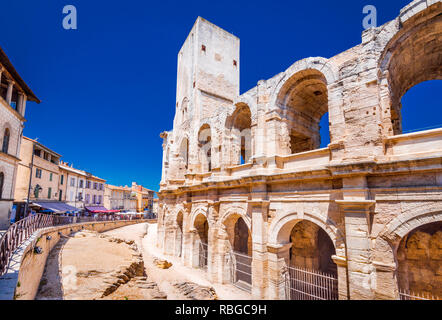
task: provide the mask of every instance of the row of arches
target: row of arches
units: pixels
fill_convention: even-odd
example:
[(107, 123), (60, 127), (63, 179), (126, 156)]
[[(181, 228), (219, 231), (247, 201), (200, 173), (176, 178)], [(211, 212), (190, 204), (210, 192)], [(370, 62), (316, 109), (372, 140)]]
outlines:
[[(376, 84), (377, 92), (373, 94), (380, 97), (380, 110), (374, 109), (366, 114), (378, 114), (382, 123), (381, 127), (385, 135), (390, 136), (412, 131), (416, 131), (431, 128), (438, 128), (442, 126), (442, 114), (438, 112), (442, 98), (442, 57), (440, 53), (442, 34), (442, 15), (436, 14), (437, 10), (428, 8), (414, 17), (410, 18), (403, 27), (392, 32), (390, 24), (386, 25), (378, 38), (374, 40), (379, 46), (384, 48), (378, 59)], [(322, 58), (310, 58), (299, 61), (289, 68), (273, 90), (268, 107), (270, 111), (274, 110), (283, 120), (282, 127), (277, 129), (283, 137), (279, 154), (284, 155), (299, 153), (325, 147), (343, 134), (342, 121), (342, 110), (338, 110), (344, 102), (337, 103), (343, 93), (336, 90), (336, 84), (339, 79), (339, 72), (330, 60)], [(213, 145), (213, 130), (208, 123), (199, 128), (197, 140), (198, 145), (197, 152), (200, 173), (210, 171), (214, 167), (213, 154), (222, 151), (214, 148), (223, 148), (222, 152), (227, 153), (225, 165), (236, 165), (248, 163), (254, 153), (253, 147), (252, 120), (251, 106), (243, 102), (235, 104), (236, 109), (227, 119), (224, 127), (226, 131), (225, 140), (217, 145)], [(182, 139), (179, 152), (183, 167), (187, 170), (189, 166), (189, 141), (187, 137)], [(185, 123), (189, 118), (188, 107), (189, 103), (186, 98), (182, 101), (180, 121)], [(366, 54), (362, 46), (359, 59)], [(252, 111), (256, 112), (255, 105)]]
[[(397, 265), (395, 273), (397, 289), (402, 292), (409, 291), (425, 295), (432, 295), (442, 297), (439, 269), (442, 258), (442, 222), (435, 222), (425, 223), (410, 230), (401, 238), (397, 245), (392, 244), (394, 257)], [(332, 258), (336, 253), (339, 240), (337, 235), (332, 236), (329, 230), (311, 220), (298, 219), (294, 216), (288, 220), (281, 219), (281, 223), (276, 223), (269, 240), (285, 245), (289, 245), (288, 252), (284, 256), (286, 267), (304, 269), (322, 273), (338, 279), (338, 268)], [(238, 255), (234, 259), (242, 259), (250, 256), (250, 260), (243, 260), (243, 269), (238, 269), (238, 262), (231, 279), (238, 281), (248, 281), (252, 286), (252, 264), (253, 246), (251, 224), (247, 217), (233, 212), (223, 219), (222, 225), (225, 232), (228, 243), (226, 250)], [(216, 254), (220, 254), (220, 250), (214, 249), (220, 247), (220, 225), (209, 223), (206, 214), (199, 212), (190, 222), (189, 230), (193, 230), (194, 237), (191, 243), (196, 261), (194, 265), (205, 270), (210, 262), (209, 253), (215, 250)], [(178, 257), (184, 255), (184, 239), (186, 232), (184, 226), (185, 216), (181, 210), (176, 216), (176, 235), (179, 248), (175, 253)], [(245, 270), (249, 270), (250, 277), (244, 276)], [(249, 261), (249, 266), (244, 267), (245, 261)], [(218, 259), (214, 255), (212, 262)]]

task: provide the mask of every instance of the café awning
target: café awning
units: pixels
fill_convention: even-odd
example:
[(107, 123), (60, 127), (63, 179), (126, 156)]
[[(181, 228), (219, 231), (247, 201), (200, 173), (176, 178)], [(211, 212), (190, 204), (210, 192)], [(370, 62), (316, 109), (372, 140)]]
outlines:
[(90, 212), (93, 213), (114, 213), (121, 212), (118, 210), (109, 210), (107, 209), (103, 206), (86, 206), (85, 209)]
[(62, 213), (73, 213), (78, 212), (81, 210), (77, 208), (69, 205), (63, 202), (58, 202), (60, 201), (54, 202), (47, 202), (33, 201), (32, 204), (36, 205), (46, 210), (43, 210), (47, 212)]

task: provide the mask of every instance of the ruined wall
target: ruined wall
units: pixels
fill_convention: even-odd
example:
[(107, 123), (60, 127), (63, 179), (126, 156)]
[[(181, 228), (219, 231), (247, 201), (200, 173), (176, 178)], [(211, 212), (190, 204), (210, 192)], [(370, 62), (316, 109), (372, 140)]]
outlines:
[[(188, 227), (197, 211), (204, 211), (209, 221), (209, 251), (208, 272), (211, 279), (224, 283), (230, 281), (226, 257), (242, 234), (235, 233), (235, 223), (239, 217), (243, 218), (250, 232), (247, 251), (252, 254), (253, 294), (256, 298), (286, 299), (283, 272), (292, 250), (295, 265), (338, 273), (339, 299), (399, 299), (398, 291), (404, 284), (398, 282), (397, 248), (402, 238), (412, 231), (408, 229), (441, 220), (442, 186), (442, 128), (400, 135), (400, 117), (397, 102), (410, 87), (426, 79), (442, 79), (442, 65), (440, 61), (442, 2), (433, 0), (415, 0), (401, 10), (397, 18), (379, 27), (366, 30), (362, 33), (360, 44), (331, 58), (313, 57), (294, 62), (290, 67), (269, 79), (257, 81), (257, 86), (235, 97), (236, 72), (230, 63), (239, 41), (206, 22), (201, 32), (208, 40), (195, 42), (193, 66), (203, 83), (195, 84), (193, 111), (186, 126), (175, 126), (165, 139), (165, 158), (173, 159), (177, 141), (186, 136), (189, 140), (189, 169), (169, 162), (168, 171), (179, 172), (180, 180), (174, 180), (175, 174), (164, 174), (159, 194), (163, 218), (159, 218), (158, 245), (166, 254), (176, 252), (170, 240), (176, 236), (176, 215), (181, 209), (184, 213), (183, 262), (190, 264), (195, 251)], [(211, 168), (208, 172), (201, 153), (201, 143), (198, 139), (201, 126), (210, 126)], [(328, 112), (331, 144), (319, 150), (318, 121)], [(251, 149), (248, 163), (239, 165), (241, 146), (238, 131), (250, 129)], [(422, 259), (413, 259), (419, 262), (427, 283), (439, 277), (431, 259), (426, 261), (427, 268), (422, 267)], [(225, 35), (235, 46), (227, 45), (227, 54), (216, 55)], [(313, 226), (306, 226), (298, 221), (309, 221)], [(241, 114), (247, 120), (235, 122)], [(318, 256), (317, 251), (329, 253)], [(409, 274), (416, 278), (416, 270)]]

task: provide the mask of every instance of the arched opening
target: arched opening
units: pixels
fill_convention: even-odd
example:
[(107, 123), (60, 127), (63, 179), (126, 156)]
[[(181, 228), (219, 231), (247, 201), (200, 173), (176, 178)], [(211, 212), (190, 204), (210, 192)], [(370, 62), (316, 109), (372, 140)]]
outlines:
[(212, 169), (212, 158), (211, 160), (212, 152), (211, 150), (212, 146), (211, 139), (212, 141), (210, 125), (206, 124), (200, 128), (198, 135), (198, 144), (200, 152), (200, 160), (201, 172), (210, 172)]
[(0, 199), (3, 199), (3, 193), (4, 177), (4, 173), (2, 172), (0, 172)]
[(196, 231), (196, 238), (195, 245), (197, 246), (198, 256), (198, 264), (201, 269), (207, 267), (208, 259), (208, 234), (209, 228), (207, 218), (202, 214), (197, 214), (199, 215), (195, 218), (194, 227)]
[(2, 152), (4, 153), (8, 153), (9, 148), (10, 132), (10, 131), (7, 127), (4, 132), (2, 148)]
[[(439, 51), (442, 46), (442, 15), (437, 15), (435, 10), (428, 8), (417, 15), (408, 19), (406, 23), (385, 49), (380, 65), (381, 70), (388, 83), (389, 97), (390, 99), (388, 104), (384, 105), (385, 113), (390, 116), (391, 125), (390, 134), (397, 135), (403, 133), (402, 112), (402, 107), (408, 107), (408, 105), (402, 105), (401, 101), (407, 102), (401, 99), (409, 89), (423, 82), (430, 80), (442, 80), (442, 56)], [(433, 109), (427, 119), (431, 119), (431, 123), (420, 124), (412, 125), (417, 129), (425, 127), (430, 127), (441, 124), (438, 109)], [(435, 96), (436, 92), (432, 92), (430, 96), (426, 97), (422, 101), (418, 101), (417, 110), (410, 111), (411, 119), (416, 120), (413, 115), (422, 112), (420, 108), (424, 104), (434, 101), (437, 101)]]
[(181, 110), (181, 123), (183, 123), (187, 121), (188, 119), (188, 101), (185, 97), (182, 103)]
[(419, 296), (435, 296), (442, 299), (442, 278), (440, 274), (442, 262), (442, 222), (435, 222), (423, 225), (413, 230), (404, 237), (399, 244), (397, 252), (397, 260), (398, 286), (401, 293), (408, 293), (415, 294)]
[(177, 256), (181, 257), (182, 253), (183, 241), (183, 213), (180, 211), (177, 216), (176, 222), (177, 226), (176, 233), (176, 245), (177, 249), (176, 252)]
[(287, 122), (287, 126), (289, 136), (288, 143), (292, 154), (317, 149), (331, 139), (329, 137), (328, 124), (321, 131), (321, 119), (325, 117), (324, 121), (328, 122), (328, 99), (327, 82), (324, 75), (319, 71), (315, 69), (307, 69), (294, 74), (291, 78), (287, 80), (278, 95), (276, 102), (281, 111), (283, 117)]
[(403, 96), (401, 100), (401, 105), (406, 107), (401, 109), (402, 127), (402, 133), (407, 133), (438, 128), (442, 128), (442, 112), (438, 112), (442, 109), (442, 80), (433, 80), (420, 83), (409, 89)]
[(251, 266), (252, 262), (252, 240), (251, 233), (247, 224), (239, 214), (232, 214), (224, 223), (227, 233), (230, 246), (230, 266), (231, 274), (230, 278), (232, 283), (242, 289), (251, 290), (252, 278), (252, 270)]
[(238, 218), (236, 222), (234, 228), (233, 250), (237, 252), (245, 254), (251, 256), (251, 235), (250, 233), (247, 225), (242, 218)]
[(335, 253), (335, 248), (333, 242), (324, 230), (315, 224), (309, 221), (304, 220), (297, 223), (290, 232), (290, 241), (292, 245), (290, 249), (290, 266), (298, 267), (313, 270), (315, 270), (332, 275), (337, 276), (337, 267), (331, 258)]
[(232, 165), (244, 164), (250, 162), (252, 154), (252, 149), (251, 120), (251, 114), (250, 110), (248, 106), (244, 104), (239, 104), (236, 109), (232, 116), (227, 119), (226, 124), (228, 130), (230, 130), (230, 134), (231, 140), (230, 149), (232, 161)]
[(187, 138), (184, 138), (181, 143), (179, 153), (182, 165), (186, 171), (188, 168), (188, 161), (189, 147), (189, 143)]
[(337, 300), (339, 296), (338, 293), (338, 280), (337, 267), (331, 258), (336, 253), (334, 244), (328, 233), (319, 226), (311, 221), (305, 220), (291, 219), (284, 223), (281, 228), (277, 231), (276, 240), (279, 243), (289, 247), (287, 251), (284, 250), (283, 255), (285, 263), (281, 271), (285, 276), (286, 298), (293, 300)]

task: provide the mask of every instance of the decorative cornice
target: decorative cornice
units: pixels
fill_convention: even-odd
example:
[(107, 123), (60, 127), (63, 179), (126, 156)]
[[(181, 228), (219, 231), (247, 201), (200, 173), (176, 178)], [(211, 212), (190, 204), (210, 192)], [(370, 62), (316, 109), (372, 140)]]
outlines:
[(359, 209), (363, 209), (367, 210), (375, 204), (377, 202), (374, 200), (335, 200), (335, 201), (341, 208), (346, 209), (351, 209), (355, 208)]

